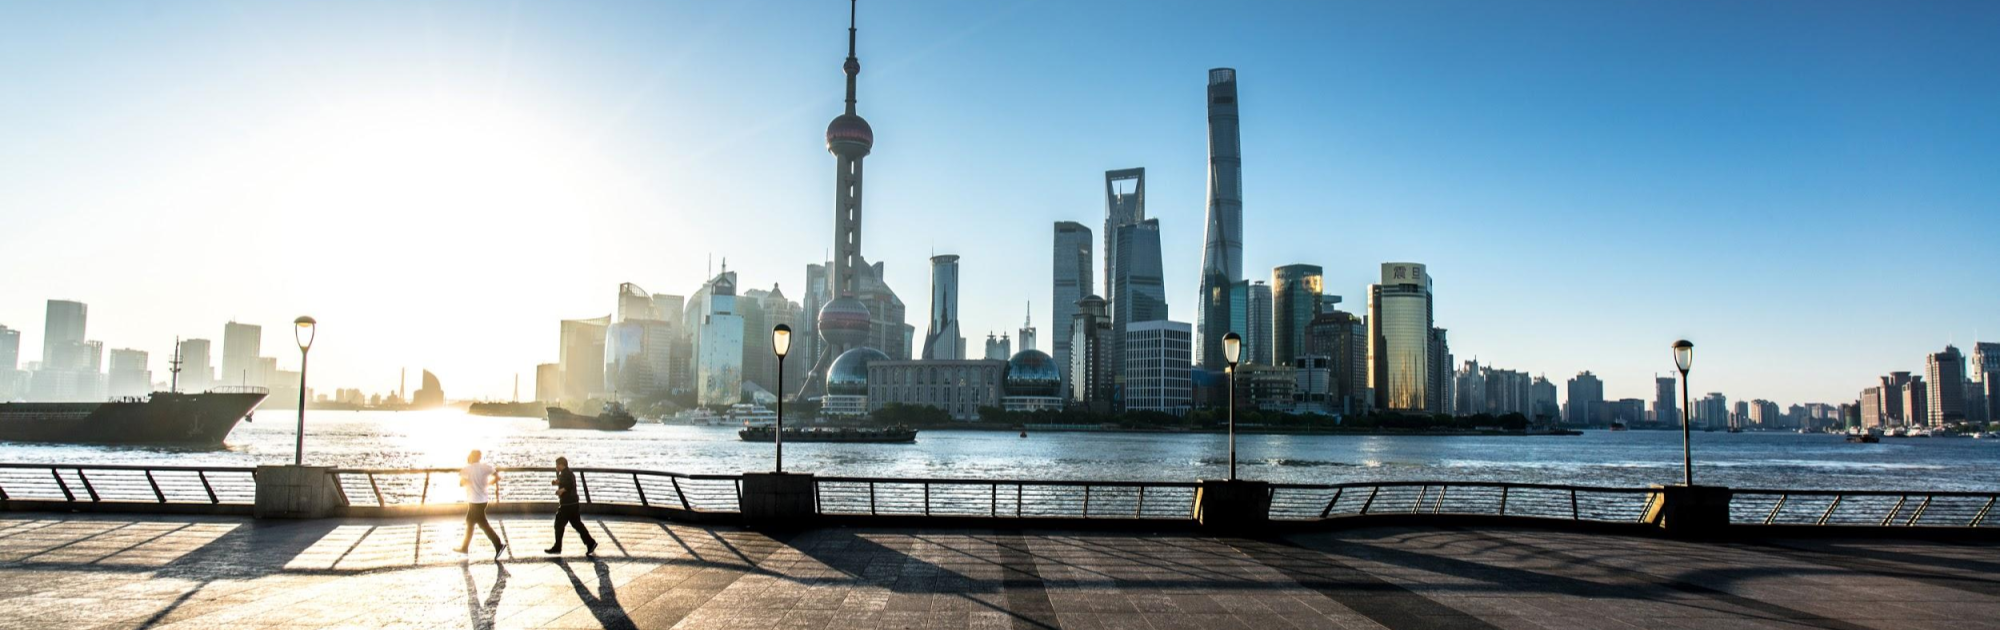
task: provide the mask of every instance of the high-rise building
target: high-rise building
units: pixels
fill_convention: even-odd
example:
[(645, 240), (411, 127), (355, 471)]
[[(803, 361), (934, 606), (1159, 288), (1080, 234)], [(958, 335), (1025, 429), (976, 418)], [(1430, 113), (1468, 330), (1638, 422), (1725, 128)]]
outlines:
[(562, 399), (563, 395), (562, 391), (563, 387), (561, 367), (561, 363), (545, 363), (536, 365), (535, 378), (535, 401), (551, 404)]
[(724, 407), (742, 402), (742, 393), (745, 331), (742, 317), (736, 307), (735, 274), (725, 271), (707, 284), (706, 307), (698, 345), (697, 401), (701, 406)]
[(1110, 339), (1112, 328), (1104, 300), (1096, 295), (1088, 295), (1077, 302), (1078, 311), (1072, 318), (1070, 351), (1071, 361), (1070, 374), (1073, 379), (1069, 391), (1069, 398), (1072, 402), (1089, 406), (1101, 412), (1110, 410), (1112, 394)]
[(1902, 388), (1901, 392), (1902, 396), (1901, 406), (1905, 413), (1904, 424), (1912, 426), (1919, 426), (1928, 422), (1929, 416), (1929, 405), (1928, 390), (1933, 384), (1929, 383), (1922, 377), (1913, 377)]
[(182, 339), (178, 345), (179, 351), (180, 371), (177, 378), (178, 387), (181, 391), (196, 392), (204, 391), (214, 386), (216, 380), (212, 355), (211, 342), (206, 339), (191, 339)]
[(1430, 331), (1429, 340), (1430, 347), (1428, 353), (1429, 360), (1428, 381), (1426, 388), (1426, 409), (1431, 413), (1452, 414), (1450, 404), (1453, 398), (1451, 371), (1453, 359), (1448, 345), (1446, 329), (1433, 327)]
[(1124, 408), (1128, 411), (1153, 411), (1179, 415), (1187, 412), (1192, 400), (1191, 368), (1192, 327), (1189, 323), (1168, 321), (1131, 322), (1126, 328), (1121, 371), (1125, 378), (1123, 397)]
[(1242, 280), (1242, 210), (1240, 126), (1236, 71), (1228, 67), (1209, 70), (1207, 93), (1209, 141), (1208, 204), (1204, 230), (1204, 251), (1199, 283), (1199, 295), (1196, 327), (1199, 365), (1205, 370), (1220, 373), (1226, 365), (1221, 341), (1231, 323), (1231, 286)]
[(19, 359), (20, 332), (0, 324), (0, 402), (9, 401), (20, 395), (18, 391), (20, 378), (17, 374)]
[(1317, 265), (1294, 264), (1274, 268), (1271, 286), (1273, 297), (1273, 332), (1274, 360), (1281, 364), (1292, 364), (1295, 357), (1305, 352), (1306, 329), (1314, 317), (1320, 313), (1320, 301), (1323, 288), (1323, 269)]
[[(775, 282), (769, 291), (754, 289), (743, 292), (735, 302), (744, 321), (744, 347), (743, 368), (744, 380), (774, 394), (795, 391), (804, 380), (806, 368), (811, 362), (800, 358), (800, 350), (804, 345), (798, 331), (802, 324), (804, 311), (800, 304), (789, 300)], [(783, 373), (783, 383), (779, 382), (778, 360), (772, 346), (771, 331), (780, 323), (794, 328), (793, 344), (785, 361), (795, 367)]]
[(1556, 386), (1544, 376), (1538, 376), (1533, 377), (1531, 384), (1531, 418), (1540, 423), (1552, 424), (1560, 420), (1561, 407), (1557, 401), (1558, 394)]
[(1374, 408), (1369, 381), (1368, 340), (1368, 328), (1362, 318), (1350, 313), (1330, 308), (1330, 304), (1339, 303), (1339, 296), (1327, 296), (1331, 299), (1322, 301), (1323, 311), (1310, 322), (1307, 327), (1306, 354), (1331, 357), (1331, 388), (1335, 398), (1329, 402), (1329, 408), (1344, 413), (1358, 413)]
[[(1170, 318), (1165, 295), (1159, 225), (1155, 218), (1117, 226), (1111, 240), (1116, 244), (1115, 259), (1115, 275), (1111, 276), (1107, 286), (1114, 294), (1107, 302), (1113, 325), (1112, 353), (1121, 353), (1125, 329), (1132, 323), (1144, 321), (1161, 321)], [(1113, 368), (1114, 388), (1122, 381), (1122, 365)]]
[(231, 321), (225, 324), (221, 368), (216, 380), (223, 385), (265, 386), (264, 374), (258, 368), (258, 360), (261, 355), (261, 326)]
[(1452, 414), (1462, 416), (1468, 416), (1491, 413), (1488, 408), (1486, 397), (1487, 391), (1485, 374), (1475, 360), (1464, 362), (1454, 376), (1454, 402), (1452, 406)]
[(151, 373), (148, 368), (148, 352), (132, 349), (113, 349), (109, 353), (107, 381), (109, 397), (134, 397), (147, 395), (152, 392)]
[(1858, 404), (1859, 408), (1861, 426), (1869, 429), (1882, 428), (1888, 425), (1887, 419), (1883, 412), (1884, 408), (1884, 399), (1883, 386), (1863, 388)]
[(1676, 395), (1677, 381), (1675, 377), (1655, 377), (1655, 398), (1653, 404), (1653, 422), (1660, 424), (1667, 424), (1678, 425), (1682, 421)]
[(1600, 415), (1605, 403), (1603, 396), (1603, 383), (1598, 377), (1586, 370), (1568, 381), (1565, 407), (1566, 423), (1581, 426), (1595, 426), (1609, 422)]
[(40, 368), (44, 370), (82, 370), (84, 361), (84, 351), (81, 346), (86, 340), (88, 307), (84, 303), (64, 300), (48, 300), (46, 304), (42, 360)]
[(1032, 305), (1029, 303), (1024, 319), (1024, 323), (1018, 331), (1017, 339), (1020, 351), (1037, 350), (1037, 330), (1032, 324)]
[(1272, 320), (1273, 302), (1271, 287), (1262, 281), (1241, 280), (1231, 285), (1229, 328), (1241, 336), (1240, 364), (1274, 365)]
[(1114, 321), (1118, 318), (1117, 309), (1121, 280), (1118, 229), (1146, 221), (1145, 198), (1145, 172), (1143, 168), (1109, 170), (1105, 173), (1106, 209), (1102, 237), (1104, 241), (1104, 295)]
[(929, 326), (923, 347), (922, 358), (926, 360), (965, 360), (965, 342), (959, 323), (958, 299), (959, 295), (959, 272), (957, 255), (936, 255), (931, 258), (932, 268), (932, 284)]
[(1974, 381), (1983, 382), (2000, 379), (2000, 343), (1986, 342), (1974, 342), (1967, 378)]
[(608, 315), (598, 318), (561, 321), (558, 360), (561, 376), (560, 401), (584, 401), (602, 393), (604, 378), (603, 372), (607, 341), (607, 331), (612, 318)]
[(1911, 372), (1892, 372), (1888, 375), (1880, 378), (1883, 396), (1883, 416), (1891, 425), (1902, 425), (1910, 420), (1904, 403), (1907, 399), (1906, 390), (1913, 379)]
[(1431, 279), (1424, 265), (1415, 263), (1384, 263), (1381, 268), (1383, 281), (1370, 287), (1369, 312), (1369, 346), (1370, 382), (1379, 409), (1397, 411), (1428, 412), (1434, 399), (1430, 386), (1433, 374), (1432, 351), (1432, 308)]
[(1966, 421), (1964, 387), (1966, 367), (1964, 357), (1955, 346), (1947, 345), (1942, 352), (1927, 355), (1926, 366), (1926, 378), (1928, 382), (1927, 403), (1928, 415), (1925, 421), (1932, 426), (1945, 426)]
[(1726, 397), (1720, 393), (1712, 392), (1694, 403), (1694, 422), (1705, 429), (1716, 429), (1728, 426), (1729, 409)]
[(1071, 326), (1079, 310), (1078, 303), (1086, 296), (1094, 294), (1093, 284), (1092, 259), (1093, 240), (1089, 228), (1074, 222), (1055, 222), (1053, 234), (1053, 285), (1051, 330), (1052, 356), (1061, 372), (1063, 385), (1061, 396), (1069, 397), (1069, 385), (1072, 381)]

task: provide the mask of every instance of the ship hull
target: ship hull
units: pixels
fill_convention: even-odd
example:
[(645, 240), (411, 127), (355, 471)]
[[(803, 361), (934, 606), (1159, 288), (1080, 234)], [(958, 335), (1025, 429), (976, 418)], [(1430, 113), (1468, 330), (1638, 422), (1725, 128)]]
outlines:
[[(814, 430), (802, 431), (794, 429), (786, 429), (783, 434), (786, 442), (843, 443), (888, 443), (901, 444), (914, 443), (918, 431), (905, 429), (897, 430), (864, 430), (852, 431), (830, 430)], [(768, 428), (751, 428), (738, 431), (740, 440), (751, 442), (773, 442), (776, 432)]]
[(240, 420), (246, 417), (267, 395), (263, 393), (220, 393), (186, 394), (156, 393), (149, 400), (94, 403), (0, 403), (0, 440), (30, 442), (132, 445), (219, 446)]
[(545, 410), (549, 429), (578, 429), (612, 431), (630, 430), (637, 422), (636, 417), (626, 414), (611, 416), (587, 416), (570, 412), (562, 408), (550, 407)]

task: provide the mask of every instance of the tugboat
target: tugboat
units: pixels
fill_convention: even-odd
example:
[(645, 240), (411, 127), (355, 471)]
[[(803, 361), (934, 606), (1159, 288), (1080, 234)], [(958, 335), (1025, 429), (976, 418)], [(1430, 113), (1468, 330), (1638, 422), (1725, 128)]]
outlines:
[(637, 422), (637, 418), (633, 415), (620, 403), (616, 401), (605, 402), (599, 415), (593, 416), (586, 416), (569, 411), (560, 407), (548, 407), (545, 411), (549, 429), (585, 429), (615, 431), (630, 430)]
[[(852, 428), (848, 427), (832, 428), (827, 427), (787, 428), (782, 431), (786, 442), (886, 443), (914, 443), (917, 431), (907, 427), (899, 426), (884, 428)], [(739, 431), (739, 437), (742, 441), (759, 442), (769, 442), (774, 440), (777, 431), (771, 427), (749, 427)]]
[(218, 387), (202, 393), (153, 392), (150, 396), (125, 398), (104, 402), (28, 402), (0, 403), (0, 440), (31, 442), (218, 447), (239, 421), (245, 420), (269, 393), (264, 387)]

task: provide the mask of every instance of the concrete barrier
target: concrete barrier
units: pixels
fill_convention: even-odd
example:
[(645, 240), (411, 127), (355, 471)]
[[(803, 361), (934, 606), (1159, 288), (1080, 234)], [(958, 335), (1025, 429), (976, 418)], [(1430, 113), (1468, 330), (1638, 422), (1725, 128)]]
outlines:
[(1242, 480), (1202, 480), (1196, 490), (1194, 518), (1204, 529), (1226, 532), (1254, 531), (1269, 525), (1271, 489), (1269, 482)]
[(1651, 486), (1656, 492), (1648, 503), (1643, 520), (1670, 535), (1684, 537), (1705, 537), (1723, 535), (1730, 527), (1730, 502), (1733, 494), (1730, 488), (1718, 486), (1656, 485)]
[(740, 511), (745, 524), (754, 527), (795, 527), (810, 526), (817, 517), (816, 486), (813, 474), (785, 473), (743, 473), (741, 482)]
[(255, 499), (253, 513), (256, 518), (323, 518), (335, 515), (346, 506), (346, 501), (331, 473), (333, 467), (303, 466), (266, 466), (257, 466), (255, 477)]

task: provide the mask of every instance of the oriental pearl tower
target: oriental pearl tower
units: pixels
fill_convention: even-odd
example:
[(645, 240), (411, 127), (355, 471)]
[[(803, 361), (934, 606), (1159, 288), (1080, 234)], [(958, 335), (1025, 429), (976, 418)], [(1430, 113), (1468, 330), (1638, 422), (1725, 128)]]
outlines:
[[(870, 154), (873, 142), (872, 128), (856, 111), (856, 87), (860, 65), (855, 53), (855, 0), (850, 0), (849, 52), (843, 65), (846, 81), (845, 111), (830, 122), (825, 135), (828, 151), (836, 157), (835, 228), (832, 264), (828, 268), (828, 287), (834, 297), (817, 314), (817, 328), (829, 351), (822, 353), (797, 398), (814, 398), (826, 393), (828, 371), (850, 352), (863, 349), (871, 333), (871, 312), (857, 297), (856, 265), (865, 265), (861, 257), (861, 243), (863, 160)], [(878, 350), (867, 350), (869, 355), (880, 355)]]

